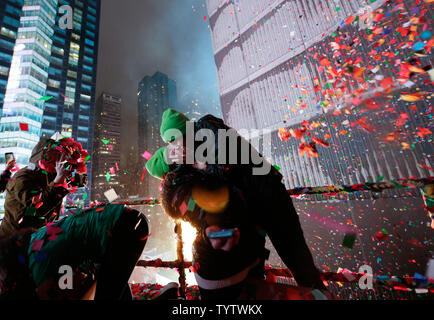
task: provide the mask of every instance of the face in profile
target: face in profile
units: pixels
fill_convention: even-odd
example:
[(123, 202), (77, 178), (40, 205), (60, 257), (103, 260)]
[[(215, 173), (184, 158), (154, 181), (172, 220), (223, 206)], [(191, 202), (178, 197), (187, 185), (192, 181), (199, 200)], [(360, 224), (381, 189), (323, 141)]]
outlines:
[(182, 136), (172, 141), (167, 147), (167, 154), (169, 162), (169, 164), (175, 163), (177, 164), (181, 164), (185, 163), (186, 157), (185, 138)]

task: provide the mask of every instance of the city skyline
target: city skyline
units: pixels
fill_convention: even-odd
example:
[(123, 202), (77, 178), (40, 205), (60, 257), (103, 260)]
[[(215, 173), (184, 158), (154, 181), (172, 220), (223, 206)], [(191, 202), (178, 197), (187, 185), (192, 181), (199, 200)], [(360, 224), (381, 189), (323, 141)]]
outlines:
[(221, 112), (215, 65), (212, 53), (212, 47), (205, 0), (168, 1), (150, 0), (126, 0), (124, 6), (120, 6), (118, 0), (103, 0), (101, 11), (101, 29), (111, 36), (101, 38), (99, 62), (107, 68), (99, 68), (97, 88), (99, 96), (104, 90), (123, 97), (125, 116), (122, 121), (122, 146), (123, 154), (129, 154), (130, 148), (138, 143), (126, 137), (135, 137), (137, 130), (137, 83), (146, 75), (152, 75), (158, 71), (166, 74), (177, 83), (178, 98), (181, 110), (192, 101), (197, 99), (199, 103), (195, 108), (203, 115), (210, 113), (221, 118)]
[(118, 195), (120, 184), (121, 149), (120, 142), (121, 138), (122, 98), (110, 94), (105, 92), (98, 98), (95, 110), (95, 128), (94, 137), (95, 137), (92, 163), (93, 183), (91, 187), (92, 191), (91, 196), (93, 201), (96, 200), (103, 202), (107, 200), (104, 193), (113, 188)]

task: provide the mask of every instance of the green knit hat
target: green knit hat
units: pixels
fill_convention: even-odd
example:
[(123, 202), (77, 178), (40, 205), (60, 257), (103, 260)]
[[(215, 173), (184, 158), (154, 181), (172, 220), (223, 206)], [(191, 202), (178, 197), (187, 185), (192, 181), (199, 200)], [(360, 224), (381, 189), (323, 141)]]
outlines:
[(190, 120), (183, 114), (173, 109), (168, 109), (163, 113), (162, 120), (161, 129), (160, 127), (161, 136), (164, 142), (168, 143), (173, 140), (179, 138), (180, 136), (179, 134), (175, 134), (167, 130), (174, 129), (178, 129), (184, 136), (186, 133), (186, 122)]
[(146, 164), (146, 168), (150, 175), (161, 180), (163, 180), (163, 175), (167, 174), (170, 170), (168, 165), (166, 147), (162, 147), (150, 158)]

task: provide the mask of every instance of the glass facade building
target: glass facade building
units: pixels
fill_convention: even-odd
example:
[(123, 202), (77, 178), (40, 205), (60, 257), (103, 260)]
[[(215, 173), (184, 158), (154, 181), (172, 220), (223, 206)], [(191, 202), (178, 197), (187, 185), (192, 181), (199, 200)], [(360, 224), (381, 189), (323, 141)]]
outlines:
[(24, 0), (4, 0), (0, 2), (0, 114), (3, 107), (9, 73), (11, 65), (14, 48), (17, 37), (17, 33), (20, 22), (21, 13)]
[[(145, 76), (139, 84), (138, 91), (138, 114), (139, 118), (138, 129), (138, 135), (139, 167), (142, 163), (144, 169), (145, 159), (140, 156), (146, 151), (152, 153), (164, 146), (163, 141), (160, 135), (160, 129), (162, 116), (165, 110), (169, 108), (178, 109), (176, 82), (168, 77), (167, 75), (157, 71), (153, 76)], [(139, 183), (139, 194), (158, 197), (158, 181), (146, 174), (144, 180)]]
[(121, 114), (122, 100), (121, 98), (107, 93), (103, 93), (98, 100), (95, 115), (96, 124), (95, 128), (94, 137), (93, 165), (92, 167), (93, 175), (92, 194), (93, 200), (103, 201), (107, 201), (104, 195), (105, 192), (113, 188), (119, 196), (120, 190), (120, 177), (121, 145)]
[[(13, 152), (20, 167), (26, 166), (32, 150), (41, 137), (48, 138), (59, 131), (63, 136), (72, 137), (91, 153), (93, 145), (95, 90), (98, 49), (98, 37), (100, 13), (100, 0), (24, 0), (7, 85), (0, 124), (0, 153)], [(58, 9), (66, 4), (72, 8), (73, 29), (60, 28), (59, 20), (64, 18), (65, 13)], [(90, 186), (92, 177), (90, 160), (88, 169)], [(4, 168), (3, 158), (0, 168)]]

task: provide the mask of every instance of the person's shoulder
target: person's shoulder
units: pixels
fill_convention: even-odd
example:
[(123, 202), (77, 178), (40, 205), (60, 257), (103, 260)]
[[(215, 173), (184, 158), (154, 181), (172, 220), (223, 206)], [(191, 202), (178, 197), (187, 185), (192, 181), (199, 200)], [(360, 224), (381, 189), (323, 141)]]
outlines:
[(38, 171), (30, 170), (26, 168), (23, 168), (14, 175), (12, 177), (11, 182), (12, 182), (16, 185), (30, 184), (31, 185), (38, 185), (40, 184), (42, 179), (41, 180), (42, 173)]
[(208, 114), (204, 116), (197, 121), (199, 123), (203, 122), (220, 123), (224, 123), (223, 119), (218, 118), (210, 114)]
[(223, 119), (218, 118), (210, 114), (208, 114), (201, 118), (195, 123), (197, 129), (198, 128), (214, 128), (221, 129), (219, 128), (226, 129), (231, 129), (224, 123)]

